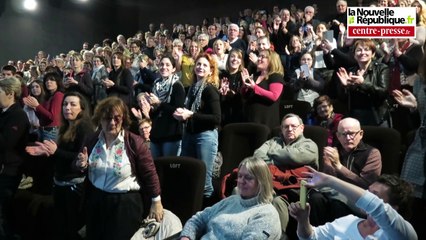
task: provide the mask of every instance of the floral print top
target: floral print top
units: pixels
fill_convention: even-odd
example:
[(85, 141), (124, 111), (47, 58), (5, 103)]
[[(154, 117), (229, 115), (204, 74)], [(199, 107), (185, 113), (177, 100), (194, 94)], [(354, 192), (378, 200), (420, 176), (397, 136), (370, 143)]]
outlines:
[(114, 193), (119, 193), (131, 191), (136, 191), (140, 189), (140, 187), (137, 181), (136, 176), (132, 171), (130, 162), (126, 152), (124, 141), (124, 129), (111, 144), (111, 146), (107, 149), (104, 135), (100, 133), (98, 140), (88, 158), (89, 165), (88, 172), (91, 183), (97, 188), (104, 191)]

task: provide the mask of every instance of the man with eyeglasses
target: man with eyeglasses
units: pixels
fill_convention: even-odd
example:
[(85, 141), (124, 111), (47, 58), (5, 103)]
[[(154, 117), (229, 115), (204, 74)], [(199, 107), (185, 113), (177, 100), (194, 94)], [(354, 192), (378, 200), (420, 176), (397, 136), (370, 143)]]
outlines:
[(318, 149), (317, 144), (310, 139), (304, 138), (303, 133), (304, 127), (302, 119), (298, 115), (290, 113), (284, 116), (281, 123), (281, 130), (280, 135), (267, 141), (259, 148), (254, 152), (254, 156), (262, 159), (269, 164), (274, 164), (288, 169), (300, 167), (305, 165), (309, 165), (315, 168), (318, 168)]
[[(268, 164), (273, 164), (279, 167), (281, 170), (286, 169), (293, 169), (307, 165), (318, 169), (318, 145), (310, 139), (305, 138), (303, 135), (304, 127), (302, 119), (296, 114), (291, 113), (285, 115), (282, 120), (280, 128), (281, 130), (280, 135), (267, 141), (259, 148), (254, 153), (254, 157), (261, 158)], [(285, 231), (289, 220), (287, 207), (288, 205), (287, 200), (280, 196), (274, 198), (272, 203), (276, 208), (279, 214), (282, 230)], [(298, 193), (287, 196), (291, 202), (296, 200), (293, 198), (298, 198)]]
[[(381, 175), (382, 162), (379, 150), (367, 144), (362, 141), (363, 135), (363, 131), (358, 120), (353, 118), (344, 118), (339, 123), (336, 135), (340, 144), (337, 148), (333, 147), (325, 147), (323, 157), (324, 164), (323, 171), (340, 179), (362, 188), (366, 189)], [(310, 218), (311, 222), (314, 226), (320, 225), (346, 215), (350, 214), (363, 215), (347, 198), (331, 188), (321, 188), (321, 189), (309, 191), (309, 202), (312, 207)]]

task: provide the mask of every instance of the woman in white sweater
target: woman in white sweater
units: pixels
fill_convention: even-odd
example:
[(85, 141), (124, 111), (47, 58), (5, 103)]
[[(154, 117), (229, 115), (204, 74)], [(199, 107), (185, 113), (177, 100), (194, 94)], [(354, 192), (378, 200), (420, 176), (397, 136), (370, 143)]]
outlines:
[(204, 210), (199, 212), (187, 221), (181, 234), (181, 240), (210, 239), (280, 239), (281, 235), (281, 227), (278, 213), (271, 203), (273, 196), (272, 178), (267, 165), (263, 160), (251, 157), (243, 160), (239, 166), (237, 185), (238, 195), (233, 195)]

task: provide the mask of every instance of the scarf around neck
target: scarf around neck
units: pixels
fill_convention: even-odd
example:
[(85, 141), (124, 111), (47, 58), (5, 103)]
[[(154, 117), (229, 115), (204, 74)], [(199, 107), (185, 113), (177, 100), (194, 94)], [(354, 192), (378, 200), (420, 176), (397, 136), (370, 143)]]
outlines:
[(191, 86), (185, 101), (185, 107), (195, 113), (196, 111), (197, 113), (201, 106), (201, 101), (202, 93), (206, 86), (207, 86), (207, 82), (204, 80), (200, 81), (198, 81)]
[(154, 94), (159, 98), (160, 102), (167, 102), (167, 104), (170, 100), (170, 97), (172, 93), (173, 84), (178, 81), (179, 81), (179, 76), (176, 74), (172, 74), (172, 75), (165, 79), (163, 78), (159, 78), (154, 81), (153, 90), (153, 94)]

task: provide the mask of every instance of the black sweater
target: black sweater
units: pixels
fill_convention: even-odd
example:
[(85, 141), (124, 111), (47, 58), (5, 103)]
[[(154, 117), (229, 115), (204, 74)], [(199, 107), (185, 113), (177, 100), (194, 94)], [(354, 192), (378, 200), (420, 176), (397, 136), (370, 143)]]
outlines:
[(80, 152), (87, 137), (91, 135), (94, 131), (93, 127), (91, 123), (87, 121), (83, 121), (79, 123), (76, 129), (76, 136), (74, 141), (67, 142), (59, 141), (58, 147), (56, 151), (52, 157), (53, 157), (55, 165), (55, 176), (56, 180), (63, 181), (69, 181), (75, 178), (83, 177), (86, 173), (75, 172), (73, 162), (77, 157), (78, 153)]
[(187, 125), (186, 130), (189, 133), (198, 133), (209, 130), (212, 130), (220, 126), (221, 118), (220, 97), (217, 88), (210, 84), (208, 84), (204, 89), (202, 93), (201, 102), (201, 106), (198, 112), (194, 113), (192, 117), (187, 121)]
[(185, 95), (185, 91), (182, 82), (178, 81), (173, 84), (169, 102), (163, 102), (156, 108), (151, 111), (152, 127), (150, 137), (152, 142), (156, 143), (160, 142), (171, 141), (176, 141), (182, 139), (182, 122), (176, 120), (173, 116), (174, 111), (178, 108), (184, 107)]
[(20, 167), (24, 161), (25, 153), (25, 148), (28, 141), (30, 125), (28, 118), (26, 114), (18, 103), (15, 103), (8, 108), (5, 112), (0, 112), (0, 174), (11, 176), (16, 176), (20, 174)]

